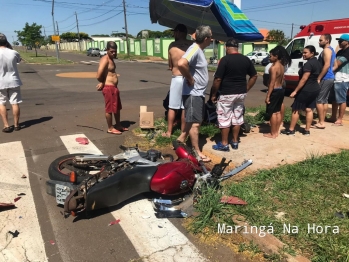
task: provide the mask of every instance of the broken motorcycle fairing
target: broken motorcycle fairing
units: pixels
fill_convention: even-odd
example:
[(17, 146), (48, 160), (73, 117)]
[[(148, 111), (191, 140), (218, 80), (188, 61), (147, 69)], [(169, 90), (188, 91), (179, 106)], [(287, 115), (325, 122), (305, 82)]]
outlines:
[(165, 195), (175, 195), (185, 193), (194, 185), (195, 179), (195, 168), (189, 161), (182, 160), (174, 162), (164, 163), (157, 166), (137, 166), (133, 168), (120, 171), (100, 182), (96, 182), (89, 189), (87, 184), (96, 178), (91, 178), (76, 189), (66, 198), (64, 205), (64, 212), (69, 213), (72, 211), (76, 212), (83, 209), (89, 211), (118, 205), (126, 200), (142, 193), (153, 192)]
[[(229, 163), (225, 163), (226, 158), (223, 158), (220, 164), (216, 164), (212, 170), (208, 170), (194, 149), (191, 149), (184, 144), (176, 141), (174, 144), (175, 151), (178, 158), (175, 162), (171, 156), (169, 161), (164, 161), (161, 152), (155, 150), (151, 150), (146, 154), (137, 153), (138, 149), (133, 148), (126, 156), (122, 153), (112, 157), (89, 155), (84, 155), (66, 156), (66, 159), (73, 158), (74, 168), (85, 168), (89, 166), (89, 170), (98, 169), (95, 174), (89, 173), (84, 173), (84, 181), (72, 183), (61, 181), (56, 181), (52, 180), (48, 181), (47, 193), (56, 197), (56, 202), (64, 206), (65, 214), (69, 214), (76, 215), (83, 211), (89, 212), (98, 209), (111, 207), (119, 204), (137, 195), (144, 193), (155, 193), (160, 194), (160, 199), (154, 199), (152, 203), (158, 217), (185, 217), (186, 214), (173, 205), (183, 204), (187, 206), (195, 199), (196, 193), (200, 191), (202, 186), (206, 184), (214, 185), (234, 175), (252, 163), (252, 160), (245, 161), (239, 166), (225, 175), (222, 175), (225, 168)], [(193, 198), (182, 197), (194, 192)], [(119, 147), (128, 152), (130, 150), (124, 147)], [(62, 174), (64, 169), (59, 170)], [(58, 163), (63, 162), (54, 160)], [(65, 168), (70, 165), (64, 165)], [(100, 162), (101, 158), (104, 162)], [(103, 163), (99, 165), (95, 163)]]

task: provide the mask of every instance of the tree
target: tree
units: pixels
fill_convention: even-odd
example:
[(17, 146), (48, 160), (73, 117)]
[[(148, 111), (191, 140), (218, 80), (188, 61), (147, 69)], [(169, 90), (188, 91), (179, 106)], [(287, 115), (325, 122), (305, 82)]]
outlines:
[(26, 22), (25, 26), (22, 31), (15, 31), (16, 34), (17, 32), (17, 39), (25, 46), (30, 46), (34, 47), (36, 55), (37, 57), (37, 48), (41, 46), (43, 44), (44, 40), (44, 36), (41, 35), (41, 30), (42, 26), (35, 23), (34, 22), (31, 26), (27, 23)]
[[(119, 32), (121, 33), (112, 33), (111, 36), (114, 37), (119, 37), (123, 38), (126, 37), (126, 33)], [(130, 34), (128, 34), (128, 38), (134, 38), (134, 36)]]
[(168, 29), (162, 32), (162, 37), (165, 38), (173, 38), (174, 36), (172, 29)]
[[(68, 42), (72, 42), (79, 41), (79, 38), (77, 33), (75, 32), (65, 32), (60, 35), (60, 38)], [(91, 39), (88, 34), (84, 33), (85, 32), (81, 32), (79, 33), (80, 37), (80, 41), (82, 39), (86, 40), (90, 40)]]
[(104, 34), (98, 34), (94, 35), (91, 35), (91, 37), (110, 37), (110, 35)]
[[(143, 30), (142, 30), (138, 33), (136, 38), (173, 38), (173, 33), (170, 28), (162, 32), (160, 31), (154, 31), (145, 29)], [(146, 37), (144, 37), (143, 32), (144, 31), (148, 31), (148, 33)]]
[(268, 33), (267, 38), (266, 36), (266, 41), (272, 42), (273, 43), (277, 43), (279, 45), (285, 46), (289, 41), (289, 39), (287, 38), (282, 30), (270, 30)]

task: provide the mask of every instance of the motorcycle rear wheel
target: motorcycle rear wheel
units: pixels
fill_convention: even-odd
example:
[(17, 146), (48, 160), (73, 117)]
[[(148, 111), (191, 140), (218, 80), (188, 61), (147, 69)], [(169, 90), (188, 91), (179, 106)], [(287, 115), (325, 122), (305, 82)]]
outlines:
[(77, 175), (77, 183), (80, 183), (87, 178), (88, 178), (92, 176), (93, 175), (89, 173), (93, 170), (92, 169), (79, 167), (73, 165), (73, 160), (75, 156), (92, 155), (90, 154), (68, 154), (70, 155), (65, 155), (58, 158), (53, 161), (50, 165), (48, 170), (49, 178), (53, 180), (56, 180), (66, 182), (70, 182), (70, 173), (74, 170)]

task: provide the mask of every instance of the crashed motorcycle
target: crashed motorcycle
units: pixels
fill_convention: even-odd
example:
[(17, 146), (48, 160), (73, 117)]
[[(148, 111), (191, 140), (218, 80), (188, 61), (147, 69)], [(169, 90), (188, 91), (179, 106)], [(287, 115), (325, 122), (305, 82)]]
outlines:
[(49, 176), (51, 180), (46, 182), (47, 193), (55, 197), (57, 204), (63, 205), (65, 214), (77, 215), (82, 212), (88, 213), (98, 209), (111, 207), (119, 204), (137, 195), (144, 193), (153, 193), (161, 197), (152, 200), (153, 206), (159, 217), (185, 217), (185, 213), (175, 207), (186, 199), (182, 196), (201, 191), (202, 184), (216, 184), (236, 174), (251, 164), (253, 160), (248, 160), (225, 175), (222, 174), (229, 163), (224, 158), (209, 171), (195, 150), (188, 147), (184, 144), (176, 141), (174, 145), (175, 152), (178, 157), (175, 161), (173, 155), (163, 155), (160, 151), (152, 150), (143, 153), (137, 147), (120, 147), (124, 152), (113, 156), (80, 154), (67, 155), (59, 158), (52, 162), (49, 168)]

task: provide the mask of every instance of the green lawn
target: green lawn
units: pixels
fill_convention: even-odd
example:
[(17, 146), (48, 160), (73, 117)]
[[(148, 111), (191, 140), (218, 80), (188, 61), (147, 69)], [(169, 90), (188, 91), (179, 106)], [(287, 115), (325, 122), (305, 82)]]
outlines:
[(69, 60), (59, 59), (61, 60), (57, 61), (57, 58), (52, 56), (47, 56), (41, 52), (40, 51), (36, 57), (35, 52), (27, 52), (19, 50), (17, 51), (20, 53), (21, 57), (24, 61), (28, 63), (47, 64), (72, 64), (73, 62)]
[[(190, 227), (194, 232), (199, 232), (208, 227), (217, 232), (217, 223), (225, 223), (233, 226), (232, 215), (242, 215), (251, 226), (256, 226), (261, 233), (264, 226), (264, 232), (272, 227), (274, 235), (288, 245), (288, 253), (294, 254), (299, 253), (315, 262), (339, 261), (349, 261), (349, 250), (348, 246), (349, 234), (349, 199), (342, 196), (343, 193), (349, 193), (349, 151), (342, 151), (341, 153), (323, 156), (311, 156), (306, 160), (296, 164), (283, 166), (269, 170), (262, 170), (245, 178), (241, 181), (228, 184), (223, 187), (222, 191), (208, 190), (197, 203), (197, 210), (201, 213), (193, 222)], [(222, 205), (219, 201), (223, 190), (225, 195), (236, 196), (246, 201), (249, 205), (243, 206)], [(343, 212), (347, 218), (342, 219), (334, 215), (339, 211)]]

